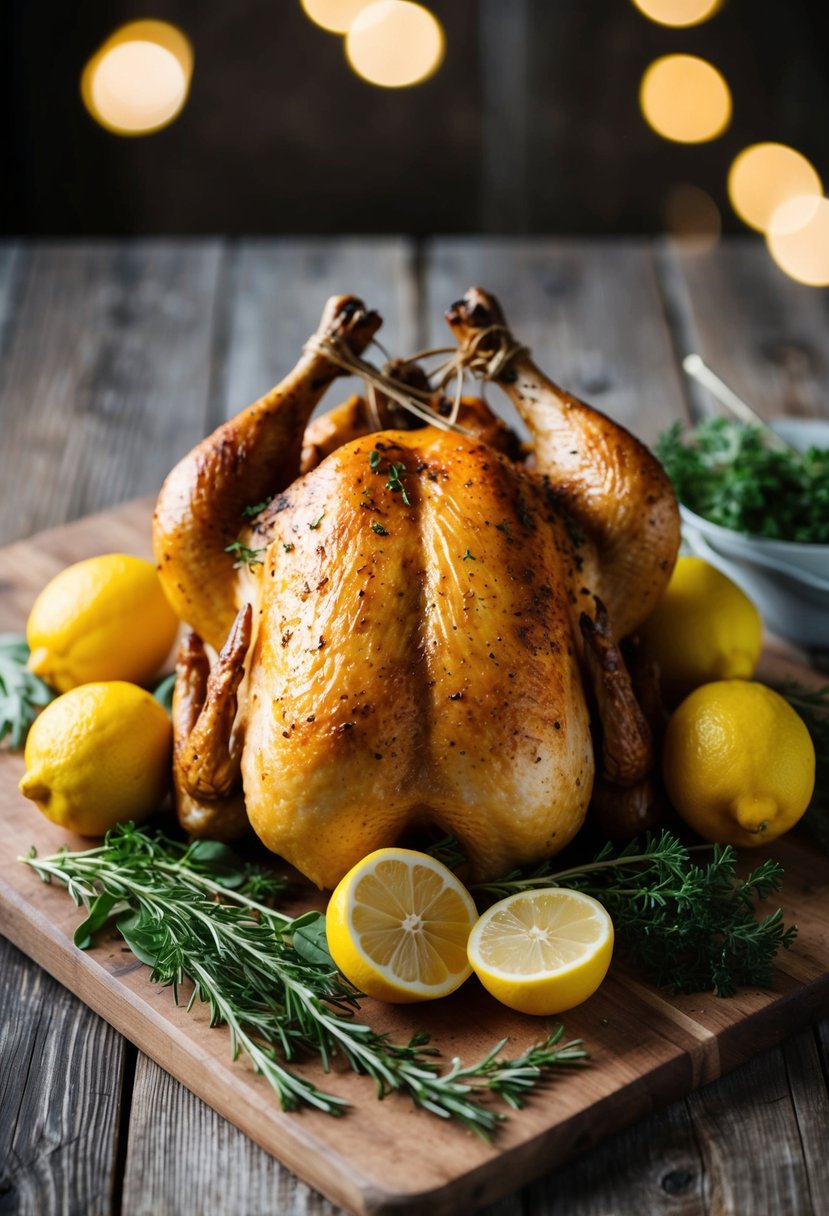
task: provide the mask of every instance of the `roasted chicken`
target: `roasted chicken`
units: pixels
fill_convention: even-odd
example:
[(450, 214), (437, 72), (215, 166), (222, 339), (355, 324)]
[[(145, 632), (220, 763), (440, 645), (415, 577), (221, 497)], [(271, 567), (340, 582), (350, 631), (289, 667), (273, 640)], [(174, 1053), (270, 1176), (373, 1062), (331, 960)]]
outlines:
[[(395, 406), (355, 398), (308, 426), (312, 411), (341, 368), (333, 349), (360, 355), (381, 322), (352, 296), (329, 300), (316, 337), (286, 380), (198, 445), (171, 473), (160, 494), (154, 521), (154, 548), (167, 595), (193, 632), (182, 647), (174, 708), (176, 796), (181, 821), (193, 834), (233, 837), (248, 819), (263, 842), (321, 886), (332, 887), (357, 860), (416, 826), (438, 827), (458, 837), (477, 876), (493, 876), (553, 854), (571, 840), (585, 818), (597, 774), (605, 805), (619, 788), (626, 806), (648, 802), (653, 737), (618, 644), (644, 621), (668, 581), (678, 549), (678, 512), (670, 484), (652, 454), (625, 429), (555, 386), (512, 339), (494, 298), (474, 288), (446, 314), (464, 364), (507, 392), (535, 439), (530, 466), (513, 434), (476, 398), (461, 404), (458, 431), (403, 421)], [(205, 644), (220, 653), (210, 671)]]

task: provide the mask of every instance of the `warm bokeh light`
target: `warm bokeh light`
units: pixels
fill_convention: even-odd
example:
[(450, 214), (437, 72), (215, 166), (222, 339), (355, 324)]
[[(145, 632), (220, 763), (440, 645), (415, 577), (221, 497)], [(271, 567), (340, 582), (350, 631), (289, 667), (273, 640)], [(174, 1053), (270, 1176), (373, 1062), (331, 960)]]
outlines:
[(148, 20), (130, 23), (117, 30), (98, 50), (87, 63), (81, 76), (81, 92), (86, 107), (98, 123), (114, 133), (129, 136), (149, 134), (166, 126), (181, 112), (187, 97), (193, 66), (193, 57), (190, 43), (182, 32), (168, 23)]
[(789, 198), (775, 212), (770, 221), (766, 240), (771, 255), (779, 267), (789, 276), (799, 282), (811, 286), (829, 286), (829, 199), (812, 195)]
[(698, 143), (714, 139), (726, 129), (730, 121), (732, 110), (730, 90), (723, 76), (707, 61), (694, 56), (682, 55), (669, 55), (655, 61), (646, 69), (640, 85), (639, 98), (641, 110), (648, 124), (664, 138), (683, 143)]
[(713, 16), (721, 6), (721, 0), (633, 0), (635, 7), (654, 22), (671, 27), (687, 27), (699, 24)]
[(684, 252), (701, 253), (712, 249), (718, 242), (721, 231), (721, 218), (719, 209), (715, 201), (707, 192), (696, 186), (688, 183), (677, 183), (671, 187), (667, 195), (664, 208), (664, 222), (666, 231), (680, 243)]
[(347, 32), (360, 11), (369, 5), (374, 0), (301, 0), (302, 7), (308, 17), (319, 26), (328, 31), (343, 34)]
[(376, 0), (361, 11), (350, 28), (346, 37), (346, 51), (350, 64), (357, 74), (373, 84), (390, 88), (402, 87), (422, 82), (434, 73), (442, 61), (444, 50), (443, 27), (429, 10), (408, 0)]
[(822, 184), (816, 170), (806, 158), (790, 147), (777, 143), (761, 143), (745, 148), (732, 162), (728, 177), (728, 192), (732, 206), (737, 214), (745, 223), (761, 232), (767, 232), (772, 217), (789, 198), (822, 194)]

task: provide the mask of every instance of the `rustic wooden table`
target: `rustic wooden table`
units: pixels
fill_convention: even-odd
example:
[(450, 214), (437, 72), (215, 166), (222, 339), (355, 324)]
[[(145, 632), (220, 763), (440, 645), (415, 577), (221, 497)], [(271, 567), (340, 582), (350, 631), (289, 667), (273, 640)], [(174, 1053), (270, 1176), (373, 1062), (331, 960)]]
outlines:
[[(461, 239), (431, 241), (301, 240), (151, 240), (0, 247), (0, 544), (128, 498), (155, 492), (172, 463), (225, 416), (259, 395), (290, 367), (329, 293), (355, 290), (387, 318), (380, 337), (392, 353), (445, 340), (441, 311), (470, 284), (479, 282), (502, 296), (516, 331), (556, 379), (651, 440), (674, 418), (707, 412), (711, 402), (678, 371), (681, 356), (696, 349), (763, 414), (829, 415), (829, 333), (826, 293), (797, 286), (777, 272), (758, 241), (733, 241), (702, 255), (646, 242)], [(0, 1214), (165, 1216), (210, 1212), (217, 1216), (337, 1216), (337, 1210), (220, 1118), (6, 942), (0, 939)], [(829, 1024), (828, 1020), (625, 1132), (487, 1211), (493, 1216), (643, 1216), (650, 1213), (800, 1216), (828, 1212)]]

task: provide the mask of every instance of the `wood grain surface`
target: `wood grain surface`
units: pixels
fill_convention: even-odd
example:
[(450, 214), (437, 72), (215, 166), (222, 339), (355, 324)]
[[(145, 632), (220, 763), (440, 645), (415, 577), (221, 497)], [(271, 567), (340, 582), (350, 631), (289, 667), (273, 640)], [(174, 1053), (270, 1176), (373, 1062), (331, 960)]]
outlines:
[[(354, 1212), (384, 1216), (394, 1211), (441, 1216), (475, 1209), (542, 1173), (545, 1164), (563, 1160), (644, 1114), (727, 1072), (786, 1033), (829, 1014), (829, 879), (811, 848), (787, 839), (774, 847), (788, 874), (784, 905), (787, 921), (799, 925), (796, 945), (779, 958), (774, 993), (746, 988), (727, 1001), (706, 995), (668, 996), (614, 965), (599, 993), (567, 1016), (568, 1034), (585, 1040), (593, 1064), (588, 1070), (556, 1079), (486, 1147), (466, 1131), (438, 1123), (397, 1096), (377, 1104), (364, 1080), (338, 1070), (328, 1079), (317, 1066), (303, 1066), (320, 1086), (333, 1087), (353, 1104), (347, 1119), (337, 1120), (315, 1113), (283, 1114), (263, 1081), (230, 1060), (226, 1033), (212, 1030), (203, 1006), (189, 1013), (174, 1004), (171, 992), (149, 986), (146, 972), (114, 933), (88, 952), (78, 952), (71, 940), (79, 913), (57, 885), (43, 885), (17, 860), (33, 846), (42, 854), (86, 844), (42, 818), (15, 788), (23, 769), (21, 756), (0, 755), (0, 932), (85, 1001), (123, 1035), (236, 1126), (331, 1199)], [(112, 548), (144, 554), (149, 550), (151, 504), (144, 500), (92, 516), (0, 550), (0, 630), (22, 626), (26, 604), (49, 577), (71, 561)], [(553, 1024), (505, 1012), (472, 980), (452, 999), (412, 1011), (367, 1003), (363, 1016), (404, 1042), (418, 1029), (429, 1029), (445, 1056), (473, 1060), (506, 1034), (513, 1054), (520, 1054)], [(810, 674), (777, 658), (778, 669), (805, 680)], [(299, 911), (314, 894), (294, 900)]]
[[(0, 248), (0, 538), (11, 540), (138, 493), (154, 491), (165, 469), (210, 426), (282, 373), (327, 293), (357, 287), (390, 313), (383, 334), (391, 351), (445, 336), (440, 313), (475, 278), (501, 293), (512, 322), (560, 381), (652, 436), (685, 408), (707, 411), (711, 402), (682, 381), (678, 359), (695, 348), (765, 413), (826, 414), (829, 329), (825, 324), (825, 294), (794, 285), (777, 272), (757, 241), (732, 242), (707, 255), (687, 256), (670, 247), (634, 242), (442, 241), (422, 246), (386, 241), (152, 242)], [(0, 958), (0, 1213), (250, 1213), (336, 1213), (334, 1208), (86, 1010), (72, 993), (56, 986), (9, 945)], [(656, 1114), (492, 1206), (492, 1216), (641, 1216), (645, 1213), (768, 1213), (803, 1216), (827, 1211), (829, 1021)], [(181, 310), (160, 318), (131, 298), (132, 284), (150, 283), (157, 299), (182, 296), (194, 319), (186, 323)], [(52, 567), (24, 544), (20, 559), (43, 579)], [(61, 1049), (26, 1054), (46, 1027)], [(10, 612), (26, 614), (25, 595), (10, 590)], [(45, 1092), (49, 1095), (49, 1119), (38, 1118)], [(102, 356), (83, 362), (91, 344)]]

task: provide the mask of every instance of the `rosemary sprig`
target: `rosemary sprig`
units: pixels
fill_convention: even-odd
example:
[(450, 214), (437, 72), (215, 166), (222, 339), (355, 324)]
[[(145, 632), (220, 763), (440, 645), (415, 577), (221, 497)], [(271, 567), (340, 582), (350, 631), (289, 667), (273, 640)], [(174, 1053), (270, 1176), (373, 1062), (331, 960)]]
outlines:
[(707, 864), (697, 865), (688, 848), (667, 830), (658, 835), (649, 834), (616, 852), (608, 842), (591, 861), (557, 872), (549, 861), (525, 876), (518, 870), (498, 881), (471, 888), (500, 898), (521, 891), (560, 885), (593, 894), (606, 908), (613, 920), (618, 951), (657, 985), (677, 993), (712, 990), (719, 996), (731, 996), (740, 985), (773, 986), (772, 961), (779, 949), (791, 946), (797, 928), (784, 928), (780, 908), (757, 921), (754, 901), (765, 899), (781, 886), (782, 868), (774, 860), (766, 860), (744, 878), (737, 878), (735, 851), (729, 846), (711, 845), (712, 855)]
[(800, 716), (808, 730), (815, 748), (816, 760), (816, 774), (814, 794), (810, 805), (801, 821), (802, 826), (814, 843), (829, 853), (829, 683), (817, 689), (810, 689), (794, 680), (775, 685), (776, 690), (784, 697)]
[(225, 552), (235, 557), (233, 568), (240, 569), (247, 566), (252, 572), (256, 565), (264, 565), (261, 555), (266, 551), (265, 547), (259, 548), (252, 548), (246, 545), (241, 540), (237, 540), (225, 547)]
[(345, 1100), (320, 1089), (289, 1064), (313, 1055), (327, 1068), (338, 1053), (354, 1071), (371, 1077), (381, 1098), (392, 1092), (407, 1093), (416, 1104), (445, 1119), (455, 1119), (486, 1140), (504, 1117), (485, 1102), (495, 1093), (513, 1107), (520, 1107), (527, 1092), (553, 1069), (575, 1064), (586, 1057), (579, 1042), (562, 1044), (562, 1027), (516, 1060), (500, 1059), (503, 1042), (471, 1066), (454, 1059), (444, 1072), (425, 1033), (399, 1045), (353, 1016), (362, 997), (337, 971), (327, 949), (324, 916), (314, 912), (292, 919), (262, 902), (278, 893), (282, 886), (267, 870), (244, 863), (228, 848), (215, 842), (178, 843), (160, 833), (127, 824), (110, 831), (103, 845), (78, 854), (64, 850), (48, 858), (22, 857), (45, 881), (59, 880), (88, 915), (74, 934), (78, 947), (90, 946), (95, 933), (111, 920), (138, 958), (152, 968), (150, 980), (178, 989), (187, 979), (194, 985), (188, 1008), (197, 999), (209, 1004), (212, 1025), (228, 1025), (234, 1059), (243, 1052), (274, 1089), (284, 1109), (311, 1107), (335, 1116), (344, 1113)]
[(8, 737), (9, 746), (14, 749), (22, 748), (29, 730), (39, 711), (58, 695), (26, 667), (30, 652), (25, 636), (14, 634), (1, 634), (0, 639), (0, 743)]

